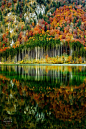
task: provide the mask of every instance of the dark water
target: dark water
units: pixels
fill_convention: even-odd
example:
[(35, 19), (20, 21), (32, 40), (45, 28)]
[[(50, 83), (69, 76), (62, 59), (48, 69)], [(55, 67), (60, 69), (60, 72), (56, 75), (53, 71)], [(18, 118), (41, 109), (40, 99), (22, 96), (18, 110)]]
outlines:
[(0, 128), (3, 129), (7, 128), (10, 129), (45, 129), (86, 129), (86, 66), (0, 66), (0, 114), (1, 112), (0, 119), (1, 119), (0, 124)]

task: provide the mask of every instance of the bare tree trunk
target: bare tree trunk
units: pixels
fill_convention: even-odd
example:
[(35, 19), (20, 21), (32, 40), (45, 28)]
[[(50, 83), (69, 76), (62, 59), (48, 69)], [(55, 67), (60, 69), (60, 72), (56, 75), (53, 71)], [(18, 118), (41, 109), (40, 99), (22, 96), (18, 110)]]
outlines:
[(35, 47), (36, 55), (36, 61), (37, 59), (37, 47)]
[(22, 60), (20, 58), (20, 50), (19, 48), (18, 60), (18, 61)]
[(72, 52), (73, 52), (72, 48), (70, 48), (70, 56), (72, 56)]
[(40, 47), (38, 47), (38, 60), (39, 58), (39, 53)]
[(61, 61), (62, 59), (62, 44), (61, 46)]
[(24, 50), (22, 48), (22, 61), (24, 58)]
[(60, 46), (58, 46), (58, 56), (60, 56)]
[(30, 54), (29, 56), (30, 48), (28, 48), (28, 60), (30, 60)]
[(15, 56), (15, 62), (17, 62), (17, 53)]
[(53, 58), (54, 56), (54, 45), (53, 47)]
[(4, 58), (4, 62), (6, 62), (6, 55)]
[(43, 46), (41, 49), (41, 54), (42, 54), (41, 58), (43, 58)]
[(32, 58), (33, 54), (31, 49), (31, 60)]
[(26, 47), (25, 49), (25, 57), (26, 55)]
[(55, 46), (55, 58), (56, 56), (56, 50), (57, 48)]

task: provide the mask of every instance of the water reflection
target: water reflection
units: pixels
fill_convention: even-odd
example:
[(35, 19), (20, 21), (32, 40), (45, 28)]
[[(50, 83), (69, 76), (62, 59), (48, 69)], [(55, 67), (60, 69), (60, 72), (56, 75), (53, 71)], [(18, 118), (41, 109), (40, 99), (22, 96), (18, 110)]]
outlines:
[(74, 128), (84, 128), (86, 127), (85, 123), (86, 119), (86, 67), (84, 66), (54, 66), (0, 66), (0, 87), (1, 103), (0, 107), (1, 111), (1, 121), (2, 119), (1, 127), (3, 128), (6, 126), (3, 121), (6, 118), (12, 119), (12, 122), (10, 126), (11, 127), (20, 129), (21, 128), (48, 128), (48, 127), (52, 129), (59, 128), (69, 128), (67, 127)]

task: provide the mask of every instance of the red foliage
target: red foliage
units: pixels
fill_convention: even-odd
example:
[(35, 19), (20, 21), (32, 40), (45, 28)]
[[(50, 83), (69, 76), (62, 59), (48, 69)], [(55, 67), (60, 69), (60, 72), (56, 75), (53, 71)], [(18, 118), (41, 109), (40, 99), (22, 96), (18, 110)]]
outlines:
[(8, 6), (8, 8), (13, 4), (9, 2), (7, 6)]

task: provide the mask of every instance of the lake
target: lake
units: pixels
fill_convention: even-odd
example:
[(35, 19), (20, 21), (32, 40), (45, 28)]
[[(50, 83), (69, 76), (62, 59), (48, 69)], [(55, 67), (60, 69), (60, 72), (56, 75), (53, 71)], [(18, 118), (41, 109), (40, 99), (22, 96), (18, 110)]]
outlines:
[(9, 128), (10, 129), (63, 129), (86, 129), (86, 66), (82, 65), (30, 65), (0, 65), (0, 94), (1, 102), (0, 106), (1, 116), (1, 121), (0, 123), (1, 129)]

